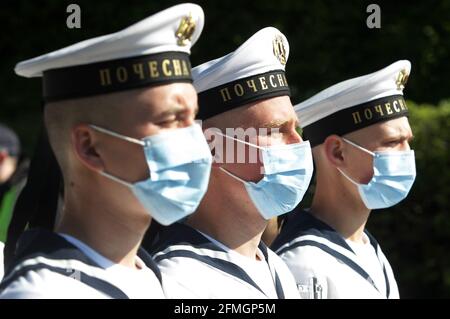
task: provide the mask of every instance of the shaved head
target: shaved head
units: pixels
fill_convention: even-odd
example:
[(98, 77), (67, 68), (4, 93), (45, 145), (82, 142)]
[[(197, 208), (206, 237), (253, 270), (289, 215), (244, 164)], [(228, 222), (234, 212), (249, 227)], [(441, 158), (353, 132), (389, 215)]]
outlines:
[(94, 123), (98, 125), (104, 125), (108, 127), (113, 127), (118, 123), (124, 109), (118, 106), (123, 98), (119, 93), (115, 94), (105, 95), (50, 103), (45, 106), (44, 117), (45, 115), (45, 123), (49, 137), (50, 144), (55, 154), (57, 160), (61, 168), (63, 175), (66, 176), (71, 159), (70, 154), (70, 139), (71, 129), (78, 124), (85, 123)]

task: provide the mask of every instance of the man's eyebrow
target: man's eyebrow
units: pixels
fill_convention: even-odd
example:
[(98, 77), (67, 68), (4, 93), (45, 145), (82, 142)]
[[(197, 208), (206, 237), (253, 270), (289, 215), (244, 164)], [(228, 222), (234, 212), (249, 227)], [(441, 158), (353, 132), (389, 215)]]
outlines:
[(279, 128), (283, 126), (289, 122), (288, 120), (272, 120), (272, 121), (265, 123), (259, 127), (263, 128)]
[(410, 135), (406, 133), (402, 133), (398, 132), (399, 133), (394, 133), (386, 134), (384, 137), (385, 140), (406, 140), (411, 141), (414, 139), (414, 135), (412, 134)]
[[(162, 112), (158, 112), (153, 114), (151, 114), (151, 118), (154, 119), (158, 119), (168, 117), (175, 114), (185, 110), (185, 106), (175, 105)], [(198, 107), (197, 108), (198, 110)]]

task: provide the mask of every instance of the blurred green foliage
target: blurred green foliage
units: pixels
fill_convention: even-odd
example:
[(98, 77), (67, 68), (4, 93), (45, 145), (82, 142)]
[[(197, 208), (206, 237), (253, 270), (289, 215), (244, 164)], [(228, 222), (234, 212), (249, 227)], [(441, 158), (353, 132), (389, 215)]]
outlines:
[[(337, 82), (377, 70), (399, 59), (409, 59), (412, 63), (412, 73), (405, 92), (408, 99), (421, 104), (408, 103), (411, 109), (411, 121), (416, 137), (414, 144), (416, 150), (418, 177), (410, 196), (404, 202), (385, 213), (374, 213), (368, 226), (379, 239), (397, 274), (403, 296), (410, 297), (431, 296), (450, 297), (450, 257), (446, 254), (450, 243), (450, 220), (446, 210), (450, 207), (449, 134), (449, 102), (438, 102), (450, 98), (449, 88), (450, 62), (450, 0), (404, 1), (319, 0), (315, 1), (283, 0), (235, 1), (194, 1), (204, 8), (206, 19), (203, 35), (192, 50), (192, 64), (196, 65), (232, 51), (250, 36), (265, 26), (275, 26), (285, 33), (290, 43), (290, 54), (287, 66), (287, 75), (292, 91), (292, 101), (296, 103)], [(131, 0), (127, 1), (49, 0), (38, 1), (20, 0), (1, 0), (0, 5), (1, 40), (0, 45), (0, 121), (12, 126), (19, 134), (27, 154), (31, 155), (41, 122), (41, 85), (39, 79), (24, 79), (13, 74), (14, 65), (18, 62), (88, 38), (117, 31), (151, 14), (182, 1)], [(66, 24), (66, 6), (75, 2), (81, 6), (81, 29), (67, 29)], [(381, 8), (381, 29), (368, 29), (366, 7), (371, 3), (377, 3)]]

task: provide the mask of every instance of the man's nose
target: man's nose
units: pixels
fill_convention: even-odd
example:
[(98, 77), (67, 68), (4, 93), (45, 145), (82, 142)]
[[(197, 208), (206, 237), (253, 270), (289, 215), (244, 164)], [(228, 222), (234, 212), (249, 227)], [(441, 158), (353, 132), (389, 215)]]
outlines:
[(285, 139), (286, 144), (291, 144), (303, 142), (303, 140), (301, 136), (298, 132), (296, 128), (297, 127), (294, 127), (290, 129), (288, 134), (286, 140)]
[(407, 151), (411, 149), (409, 142), (406, 139), (402, 144), (401, 142), (399, 146), (399, 150), (403, 151)]

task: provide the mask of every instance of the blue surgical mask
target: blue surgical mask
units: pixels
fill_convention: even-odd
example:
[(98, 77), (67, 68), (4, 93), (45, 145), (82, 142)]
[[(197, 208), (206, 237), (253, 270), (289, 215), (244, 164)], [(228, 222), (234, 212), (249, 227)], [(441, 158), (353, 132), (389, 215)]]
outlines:
[(141, 204), (156, 221), (163, 225), (169, 225), (187, 216), (195, 211), (207, 190), (211, 167), (212, 159), (209, 147), (204, 137), (201, 127), (197, 123), (188, 127), (176, 129), (139, 139), (128, 137), (91, 124), (93, 129), (107, 134), (142, 146), (149, 170), (149, 179), (135, 183), (130, 183), (104, 172), (99, 172), (104, 176), (125, 186), (130, 188)]
[(343, 139), (345, 142), (373, 156), (373, 176), (371, 180), (368, 184), (361, 184), (356, 182), (344, 173), (342, 170), (338, 169), (347, 179), (357, 186), (361, 198), (365, 205), (369, 209), (378, 209), (391, 207), (406, 198), (414, 182), (416, 176), (415, 157), (413, 150), (403, 151), (381, 152), (372, 152), (344, 138)]
[(307, 190), (313, 173), (313, 163), (310, 145), (308, 141), (292, 144), (263, 147), (250, 143), (225, 135), (218, 133), (223, 136), (259, 149), (260, 150), (264, 169), (264, 175), (262, 179), (256, 183), (243, 180), (222, 167), (221, 170), (243, 183), (250, 198), (259, 212), (265, 219), (269, 219), (291, 211), (299, 204)]

